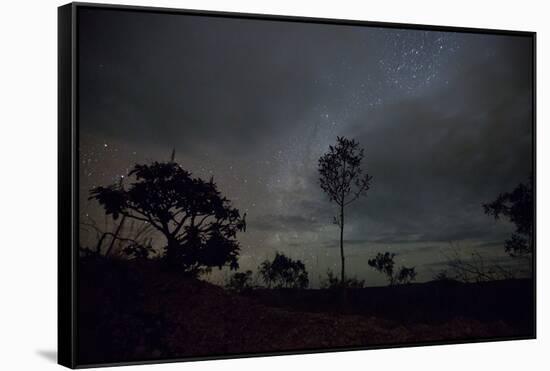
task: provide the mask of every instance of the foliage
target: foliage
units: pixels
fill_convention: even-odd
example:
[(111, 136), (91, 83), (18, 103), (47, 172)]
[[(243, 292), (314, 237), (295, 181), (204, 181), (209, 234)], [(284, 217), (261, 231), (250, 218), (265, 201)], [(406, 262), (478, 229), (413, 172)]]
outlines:
[(387, 278), (390, 285), (407, 284), (415, 280), (417, 274), (414, 267), (408, 268), (410, 267), (402, 266), (394, 273), (394, 267), (395, 265), (394, 258), (397, 254), (386, 252), (384, 253), (377, 253), (376, 257), (368, 260), (368, 265), (372, 267), (379, 272), (385, 274)]
[(253, 289), (252, 275), (252, 271), (248, 270), (245, 272), (236, 272), (231, 276), (229, 281), (226, 285), (226, 288), (229, 290), (240, 292), (247, 290)]
[(341, 282), (345, 282), (345, 260), (343, 248), (344, 214), (345, 207), (363, 195), (365, 195), (370, 188), (370, 184), (372, 177), (367, 174), (363, 174), (361, 167), (361, 163), (364, 157), (364, 150), (359, 147), (359, 142), (342, 137), (337, 137), (337, 144), (334, 146), (329, 146), (329, 151), (320, 157), (318, 165), (320, 187), (329, 197), (330, 201), (336, 203), (339, 208), (339, 215), (335, 219), (335, 223), (340, 227)]
[(402, 266), (398, 271), (394, 280), (397, 284), (408, 284), (415, 280), (417, 274), (415, 270), (415, 267), (407, 268), (409, 267)]
[(150, 243), (146, 245), (135, 243), (130, 244), (123, 248), (123, 253), (126, 254), (129, 259), (147, 259), (151, 256), (155, 254), (155, 250)]
[(120, 216), (150, 225), (164, 236), (166, 243), (162, 256), (166, 262), (193, 276), (209, 271), (213, 267), (220, 268), (227, 265), (232, 269), (238, 269), (239, 245), (235, 234), (245, 228), (245, 220), (240, 215), (238, 210), (232, 207), (230, 201), (221, 195), (212, 179), (208, 182), (194, 176), (173, 161), (162, 163), (157, 161), (147, 165), (136, 164), (129, 174), (135, 180), (126, 188), (122, 182), (105, 187), (95, 187), (90, 192), (90, 199), (96, 199), (104, 209), (107, 215), (111, 215), (116, 221)]
[(278, 288), (306, 288), (309, 284), (308, 274), (304, 264), (299, 260), (293, 260), (283, 254), (277, 252), (273, 260), (274, 261), (265, 260), (259, 267), (259, 273), (263, 281), (269, 288), (273, 287)]
[(505, 251), (512, 257), (531, 254), (533, 249), (533, 221), (534, 213), (533, 207), (534, 203), (533, 194), (533, 178), (531, 176), (526, 184), (520, 183), (512, 192), (502, 193), (493, 202), (482, 205), (486, 214), (492, 216), (497, 220), (503, 217), (507, 219), (515, 225), (516, 229), (509, 239), (505, 241)]
[(395, 262), (394, 261), (395, 254), (387, 252), (383, 253), (377, 253), (376, 257), (368, 260), (368, 265), (372, 267), (379, 272), (385, 274), (388, 278), (391, 284), (393, 284), (393, 270)]
[(329, 269), (327, 272), (327, 278), (321, 282), (321, 288), (328, 289), (347, 288), (354, 289), (359, 288), (363, 288), (365, 284), (365, 280), (360, 280), (355, 277), (347, 278), (343, 282), (334, 274), (332, 270)]

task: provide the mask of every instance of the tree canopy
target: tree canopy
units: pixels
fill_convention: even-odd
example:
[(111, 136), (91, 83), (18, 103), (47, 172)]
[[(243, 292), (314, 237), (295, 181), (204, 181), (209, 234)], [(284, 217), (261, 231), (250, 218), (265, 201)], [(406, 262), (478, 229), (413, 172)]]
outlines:
[(503, 217), (507, 219), (515, 225), (516, 229), (509, 239), (505, 240), (505, 250), (512, 256), (518, 256), (532, 253), (533, 247), (533, 227), (534, 211), (533, 207), (534, 203), (533, 194), (533, 179), (531, 175), (527, 183), (520, 183), (512, 192), (501, 193), (493, 202), (482, 205), (486, 214), (492, 216), (497, 220)]
[(238, 269), (239, 244), (236, 238), (237, 232), (245, 229), (245, 221), (237, 209), (233, 207), (228, 199), (222, 196), (213, 180), (207, 181), (195, 177), (172, 160), (168, 162), (154, 162), (150, 164), (136, 164), (129, 174), (133, 180), (127, 188), (123, 182), (104, 187), (93, 188), (90, 192), (90, 199), (96, 199), (104, 209), (106, 213), (116, 219), (120, 216), (149, 224), (164, 236), (166, 243), (162, 257), (168, 262), (181, 268), (189, 274), (197, 275), (214, 267), (220, 268), (227, 265), (232, 269)]

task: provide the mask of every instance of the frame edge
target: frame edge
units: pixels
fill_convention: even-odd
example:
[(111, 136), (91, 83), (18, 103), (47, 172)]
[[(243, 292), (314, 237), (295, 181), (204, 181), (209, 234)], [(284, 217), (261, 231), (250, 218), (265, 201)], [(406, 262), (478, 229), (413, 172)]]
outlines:
[[(532, 336), (511, 337), (442, 342), (438, 341), (396, 345), (386, 345), (367, 347), (335, 348), (222, 355), (145, 360), (94, 364), (77, 364), (76, 304), (76, 262), (78, 250), (75, 223), (78, 213), (74, 196), (77, 165), (74, 161), (77, 151), (76, 133), (77, 127), (76, 115), (77, 109), (76, 82), (76, 13), (78, 8), (91, 8), (130, 11), (166, 13), (201, 16), (312, 23), (357, 26), (417, 29), (436, 31), (471, 33), (527, 37), (532, 38), (533, 48), (533, 166), (535, 193), (536, 198), (536, 31), (509, 30), (451, 26), (399, 23), (378, 21), (356, 20), (248, 13), (161, 7), (79, 2), (74, 2), (58, 7), (58, 364), (72, 369), (186, 362), (294, 355), (300, 355), (381, 349), (414, 348), (422, 346), (429, 346), (471, 344), (490, 342), (532, 340), (537, 339), (536, 309), (536, 258), (533, 254), (534, 298), (535, 323)], [(536, 200), (535, 202), (535, 230), (536, 232)]]
[(57, 342), (58, 346), (57, 363), (70, 368), (76, 368), (75, 350), (76, 346), (75, 327), (75, 310), (74, 251), (73, 216), (74, 210), (73, 193), (74, 189), (73, 174), (74, 147), (73, 134), (74, 101), (73, 96), (74, 77), (73, 73), (74, 67), (74, 5), (71, 3), (58, 7), (58, 232), (58, 325)]

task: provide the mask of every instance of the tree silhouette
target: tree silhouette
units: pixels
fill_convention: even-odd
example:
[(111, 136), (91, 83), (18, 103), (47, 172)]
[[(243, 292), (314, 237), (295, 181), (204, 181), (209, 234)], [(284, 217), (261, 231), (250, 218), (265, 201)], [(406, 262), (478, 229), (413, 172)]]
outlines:
[(340, 228), (341, 279), (341, 282), (345, 282), (345, 260), (343, 246), (344, 220), (344, 213), (345, 207), (363, 195), (369, 190), (372, 177), (367, 174), (362, 174), (361, 163), (364, 156), (364, 151), (354, 139), (350, 140), (343, 137), (337, 137), (337, 144), (334, 146), (329, 146), (329, 151), (319, 159), (318, 168), (320, 176), (319, 180), (320, 185), (324, 192), (328, 194), (330, 201), (336, 203), (339, 208), (339, 216), (335, 217), (334, 221)]
[(386, 252), (384, 253), (378, 253), (375, 258), (368, 260), (368, 265), (372, 267), (376, 270), (386, 275), (388, 281), (391, 286), (398, 284), (407, 284), (415, 280), (417, 274), (415, 268), (416, 267), (411, 267), (401, 266), (394, 274), (394, 267), (395, 265), (394, 258), (397, 254)]
[(252, 271), (248, 270), (244, 272), (236, 272), (230, 277), (229, 281), (226, 285), (227, 289), (232, 291), (241, 292), (252, 289), (254, 285), (253, 284)]
[(309, 285), (308, 274), (303, 263), (299, 260), (293, 260), (283, 254), (277, 252), (272, 262), (266, 260), (260, 265), (259, 270), (260, 275), (267, 286), (270, 287), (274, 286), (278, 288), (305, 288)]
[(395, 263), (394, 260), (395, 254), (387, 252), (383, 253), (378, 253), (375, 258), (368, 260), (368, 265), (372, 267), (376, 270), (386, 275), (391, 285), (393, 284), (394, 275), (393, 271)]
[(128, 176), (136, 179), (126, 188), (122, 182), (105, 187), (95, 187), (90, 192), (90, 199), (96, 199), (103, 207), (107, 215), (112, 215), (115, 220), (120, 216), (149, 224), (165, 237), (166, 245), (162, 255), (166, 262), (183, 269), (187, 273), (195, 276), (216, 266), (220, 268), (228, 264), (231, 269), (238, 269), (239, 246), (236, 236), (237, 232), (244, 229), (245, 222), (237, 209), (232, 207), (230, 201), (221, 195), (212, 178), (209, 182), (193, 177), (191, 173), (183, 169), (173, 161), (173, 154), (170, 162), (154, 162), (148, 165), (136, 164)]
[(512, 256), (520, 256), (532, 253), (533, 245), (533, 178), (531, 176), (526, 184), (520, 183), (512, 192), (502, 193), (493, 202), (482, 205), (486, 214), (492, 216), (497, 220), (501, 217), (505, 217), (515, 225), (516, 229), (509, 239), (505, 241), (505, 250)]

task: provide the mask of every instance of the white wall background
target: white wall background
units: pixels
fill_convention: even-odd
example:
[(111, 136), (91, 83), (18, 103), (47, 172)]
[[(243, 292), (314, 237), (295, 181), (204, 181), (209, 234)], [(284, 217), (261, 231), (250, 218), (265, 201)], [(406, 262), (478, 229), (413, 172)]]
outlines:
[[(56, 213), (57, 37), (57, 6), (64, 2), (49, 0), (11, 1), (2, 2), (0, 42), (0, 131), (0, 367), (4, 370), (46, 370), (60, 368), (55, 364), (56, 336)], [(550, 240), (550, 217), (545, 211), (550, 209), (550, 198), (546, 190), (550, 188), (550, 147), (545, 145), (550, 136), (548, 127), (547, 89), (550, 85), (547, 69), (550, 64), (550, 25), (544, 1), (465, 0), (444, 2), (440, 0), (314, 1), (285, 0), (259, 1), (246, 0), (140, 1), (136, 0), (117, 3), (183, 8), (412, 23), (526, 30), (538, 32), (538, 261), (538, 340), (336, 353), (129, 367), (125, 369), (186, 370), (313, 370), (370, 370), (409, 368), (413, 370), (497, 370), (543, 369), (545, 362), (549, 364), (550, 332), (548, 317), (549, 305), (548, 291), (547, 250)]]

